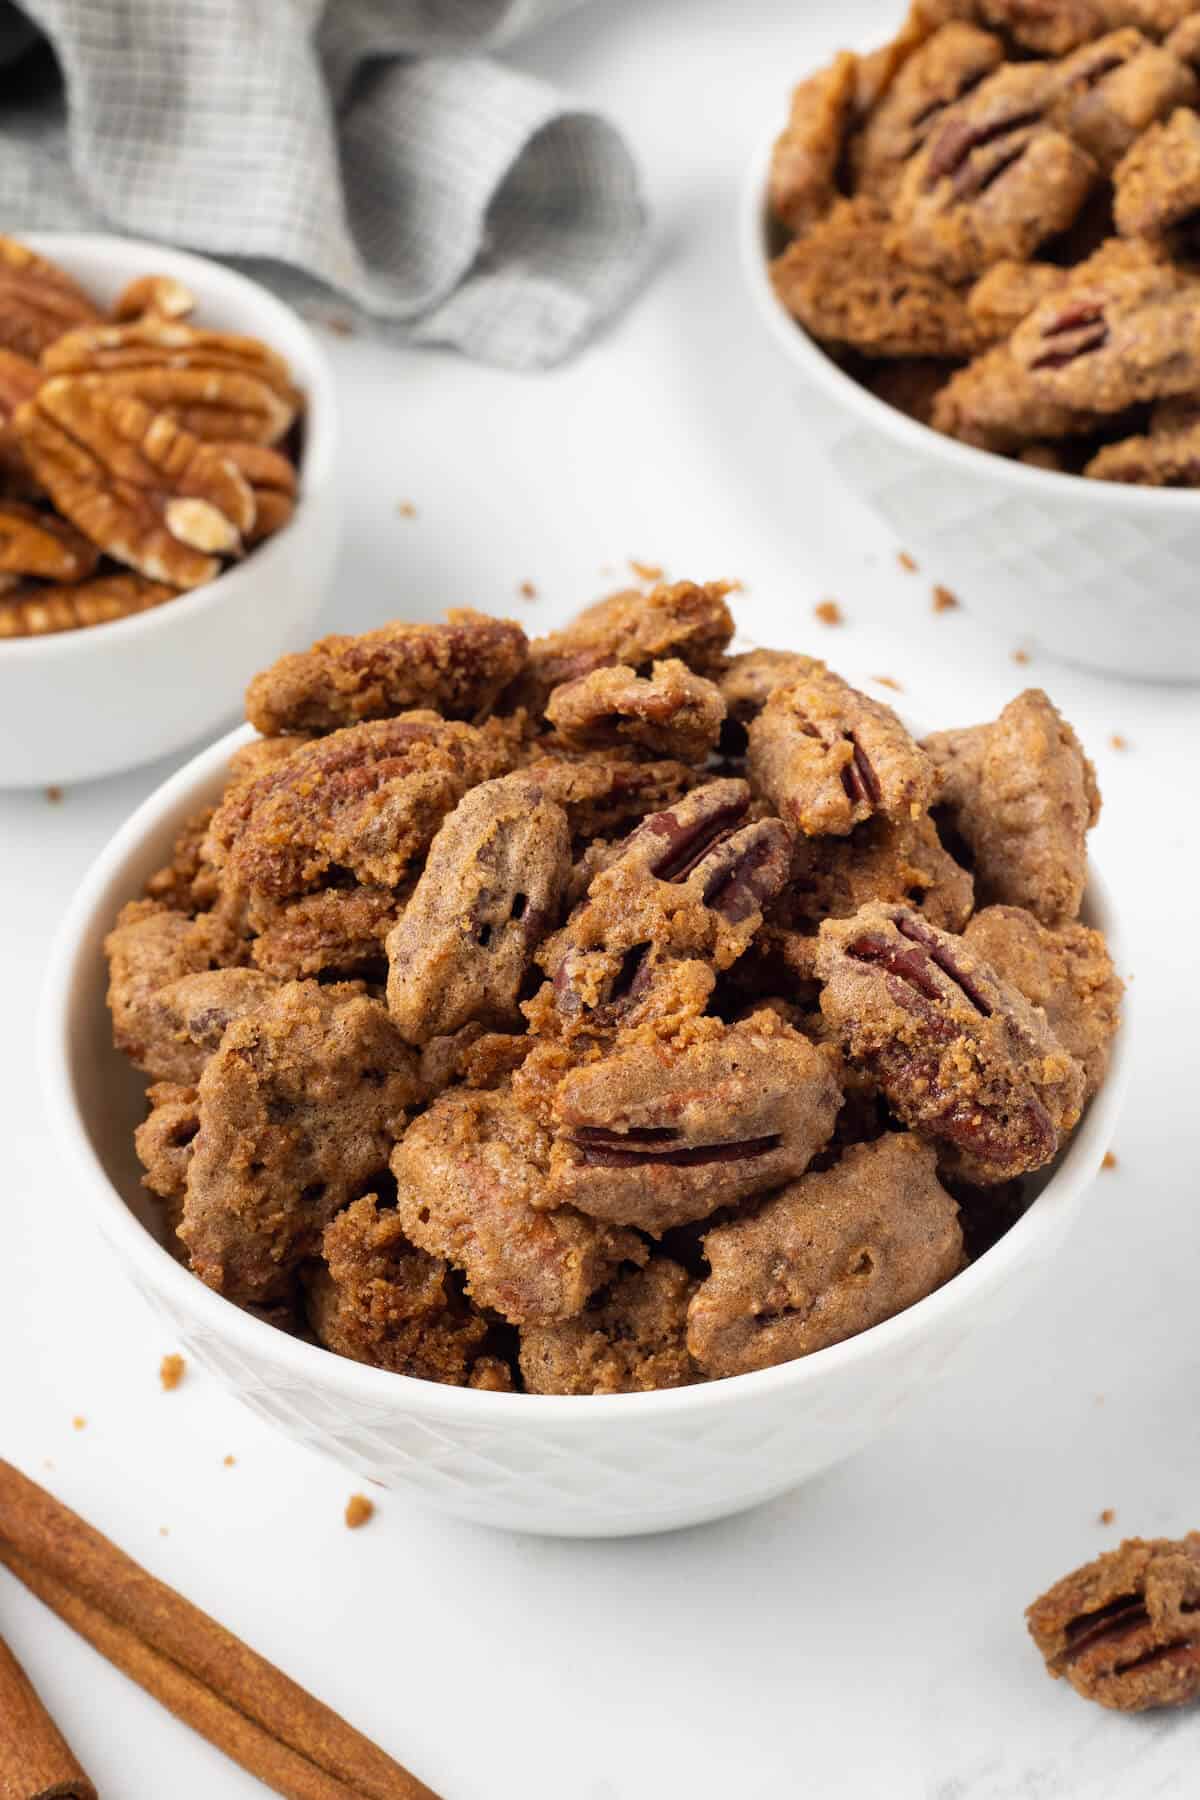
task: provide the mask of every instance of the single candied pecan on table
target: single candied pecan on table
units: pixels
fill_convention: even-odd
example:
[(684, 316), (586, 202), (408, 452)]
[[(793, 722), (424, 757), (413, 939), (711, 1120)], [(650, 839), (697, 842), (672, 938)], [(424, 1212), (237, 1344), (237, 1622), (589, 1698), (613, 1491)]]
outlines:
[(870, 114), (850, 150), (856, 190), (886, 201), (891, 200), (907, 161), (920, 151), (947, 111), (1002, 63), (1004, 52), (1000, 38), (964, 21), (950, 21), (927, 37), (900, 65), (888, 87)]
[(500, 692), (518, 675), (526, 660), (527, 640), (519, 624), (465, 609), (451, 610), (445, 624), (393, 623), (360, 635), (332, 635), (317, 642), (307, 651), (284, 656), (252, 680), (246, 695), (246, 717), (261, 733), (326, 732), (363, 721), (387, 717), (425, 706), (451, 719), (480, 720), (492, 710)]
[(749, 729), (748, 773), (754, 787), (792, 829), (805, 835), (844, 834), (874, 816), (915, 819), (927, 809), (937, 787), (933, 766), (891, 709), (862, 693), (820, 665), (802, 679), (775, 691)]
[(413, 1245), (404, 1234), (396, 1213), (371, 1194), (356, 1201), (327, 1225), (321, 1244), (321, 1262), (306, 1279), (308, 1320), (319, 1343), (339, 1355), (401, 1374), (451, 1385), (475, 1385), (474, 1370), (494, 1334), (487, 1320), (457, 1292), (448, 1264)]
[(886, 213), (875, 200), (863, 197), (840, 201), (804, 238), (793, 241), (770, 265), (770, 275), (778, 300), (809, 333), (827, 345), (849, 347), (868, 357), (961, 357), (971, 355), (981, 342), (961, 292), (933, 272), (912, 267), (888, 242), (892, 230)]
[(0, 499), (0, 575), (20, 575), (66, 584), (82, 582), (94, 573), (98, 559), (97, 548), (69, 524), (52, 513), (17, 500)]
[(99, 309), (67, 273), (14, 239), (0, 235), (0, 347), (36, 361), (44, 349), (71, 328), (100, 318)]
[(703, 1247), (712, 1271), (696, 1290), (688, 1310), (687, 1343), (692, 1356), (710, 1378), (745, 1373), (803, 1356), (847, 1339), (909, 1307), (954, 1276), (963, 1265), (963, 1246), (955, 1202), (937, 1181), (935, 1151), (910, 1133), (888, 1133), (872, 1143), (851, 1147), (829, 1171), (806, 1175), (766, 1201), (753, 1217), (721, 1225), (706, 1234)]
[(360, 883), (395, 887), (428, 846), (441, 823), (469, 787), (509, 771), (518, 757), (519, 733), (495, 718), (480, 728), (445, 720), (433, 712), (416, 711), (393, 718), (352, 726), (304, 744), (262, 775), (228, 790), (214, 818), (210, 839), (213, 858), (251, 891), (277, 897), (296, 895), (320, 885), (332, 869), (348, 870)]
[(1061, 1579), (1026, 1610), (1028, 1629), (1053, 1678), (1065, 1677), (1079, 1695), (1115, 1710), (1133, 1712), (1200, 1701), (1200, 1532), (1193, 1532), (1178, 1540), (1132, 1538)]
[(517, 1108), (507, 1090), (473, 1091), (458, 1089), (443, 1094), (414, 1121), (395, 1148), (391, 1162), (398, 1188), (398, 1219), (411, 1240), (465, 1272), (467, 1292), (478, 1306), (493, 1309), (514, 1324), (551, 1322), (580, 1312), (593, 1292), (613, 1278), (623, 1262), (643, 1263), (648, 1253), (644, 1241), (632, 1232), (610, 1228), (567, 1207), (545, 1211), (549, 1138), (525, 1111)]
[(628, 837), (617, 856), (592, 879), (587, 896), (541, 950), (537, 959), (552, 983), (532, 1006), (545, 1028), (570, 1033), (607, 1029), (677, 1010), (702, 1012), (718, 969), (726, 968), (745, 950), (762, 919), (762, 909), (787, 880), (790, 835), (776, 818), (746, 822), (751, 795), (744, 781), (723, 780), (695, 789), (672, 809), (650, 816)]
[(1044, 1010), (1051, 1030), (1064, 1049), (1082, 1065), (1085, 1075), (1085, 1101), (1098, 1091), (1108, 1070), (1112, 1042), (1119, 1024), (1123, 984), (1115, 970), (1102, 934), (1077, 923), (1049, 930), (1024, 908), (999, 905), (985, 908), (967, 926), (963, 940), (988, 963), (1001, 980), (1018, 989), (1034, 1005)]
[(20, 587), (8, 596), (0, 596), (0, 639), (43, 635), (109, 623), (154, 608), (177, 597), (178, 589), (131, 572), (113, 575), (104, 575), (76, 583)]
[(276, 444), (284, 438), (297, 417), (300, 402), (286, 361), (259, 340), (230, 333), (204, 330), (151, 313), (126, 324), (103, 323), (68, 332), (44, 352), (41, 364), (48, 375), (70, 375), (106, 395), (135, 397), (153, 411), (165, 411), (193, 436), (206, 440)]
[(496, 1026), (519, 1024), (518, 1001), (538, 943), (557, 924), (570, 866), (570, 836), (565, 813), (519, 772), (472, 788), (445, 819), (431, 845), (425, 867), (399, 921), (387, 938), (389, 1010), (407, 1041), (419, 1045), (473, 1022)]
[(248, 910), (250, 924), (257, 934), (249, 947), (255, 966), (278, 979), (294, 979), (336, 972), (339, 977), (361, 976), (382, 979), (386, 974), (385, 938), (396, 922), (402, 903), (394, 889), (384, 887), (356, 885), (348, 887), (332, 886), (284, 902), (258, 893), (250, 898)]
[(1149, 430), (1104, 446), (1085, 466), (1084, 473), (1091, 478), (1156, 487), (1200, 487), (1200, 404), (1189, 395), (1158, 403), (1152, 410)]
[(195, 587), (219, 574), (222, 558), (240, 554), (244, 535), (254, 525), (255, 505), (251, 486), (232, 463), (161, 413), (155, 413), (132, 396), (104, 394), (67, 375), (44, 382), (34, 399), (18, 408), (13, 423), (25, 458), (59, 511), (101, 550), (149, 578), (181, 588)]
[(317, 1253), (325, 1226), (336, 1213), (382, 1175), (409, 1110), (424, 1097), (416, 1062), (380, 1002), (365, 997), (354, 984), (325, 986), (306, 981), (277, 985), (265, 1001), (229, 1026), (198, 1081), (199, 1129), (193, 1142), (180, 1235), (188, 1248), (193, 1269), (212, 1287), (240, 1303), (285, 1299), (298, 1264)]
[(622, 1276), (579, 1315), (557, 1323), (525, 1326), (520, 1333), (520, 1367), (526, 1391), (539, 1394), (608, 1394), (638, 1392), (689, 1385), (702, 1377), (688, 1353), (685, 1339), (688, 1301), (695, 1285), (685, 1268), (665, 1256), (653, 1256), (645, 1268)]
[(521, 772), (566, 813), (573, 840), (584, 846), (628, 831), (648, 814), (671, 806), (705, 778), (701, 772), (676, 760), (637, 761), (611, 752), (556, 753), (542, 754), (552, 740), (541, 739), (533, 747), (534, 760), (523, 765)]
[(964, 846), (975, 878), (977, 902), (982, 906), (1000, 902), (1026, 907), (1048, 926), (1077, 918), (1087, 879), (1086, 833), (1099, 819), (1100, 800), (1095, 773), (1074, 732), (1041, 690), (1029, 689), (1008, 704), (992, 724), (933, 734), (923, 744), (942, 777), (937, 814)]
[(544, 713), (560, 740), (569, 749), (636, 747), (659, 756), (700, 763), (717, 744), (726, 706), (715, 683), (693, 673), (678, 658), (654, 662), (649, 677), (641, 677), (626, 665), (611, 665), (557, 686), (551, 693)]
[(714, 1019), (698, 1020), (676, 1038), (660, 1041), (631, 1032), (618, 1038), (609, 1055), (567, 1070), (550, 1094), (547, 1114), (555, 1132), (545, 1204), (570, 1204), (594, 1218), (659, 1234), (796, 1178), (830, 1139), (842, 1097), (836, 1056), (817, 1048), (773, 1013), (765, 1009), (730, 1027)]
[(1153, 124), (1135, 141), (1115, 169), (1113, 212), (1117, 230), (1123, 237), (1158, 236), (1177, 227), (1195, 228), (1200, 210), (1200, 119), (1191, 108), (1178, 108), (1167, 121)]
[(774, 144), (767, 191), (773, 215), (798, 237), (825, 215), (837, 197), (839, 168), (856, 111), (858, 58), (850, 52), (840, 52), (827, 67), (798, 84), (793, 92), (788, 123)]
[(876, 818), (856, 827), (848, 837), (799, 838), (794, 846), (789, 882), (771, 909), (772, 921), (791, 927), (815, 931), (824, 918), (850, 916), (869, 900), (907, 903), (940, 929), (961, 932), (973, 907), (973, 879), (942, 846), (931, 817), (925, 812), (914, 819)]
[(1142, 131), (1180, 106), (1193, 104), (1200, 92), (1194, 71), (1164, 46), (1152, 44), (1135, 28), (1128, 27), (1100, 37), (1051, 67), (1056, 91), (1051, 113), (1056, 124), (1110, 173)]
[(642, 674), (658, 659), (677, 658), (699, 675), (718, 675), (734, 626), (726, 598), (732, 587), (727, 581), (699, 584), (685, 581), (672, 584), (660, 583), (648, 592), (625, 589), (584, 609), (564, 629), (534, 640), (530, 643), (528, 668), (505, 697), (515, 705), (525, 705), (539, 717), (552, 689), (600, 667), (623, 664)]
[(1053, 1036), (1045, 1018), (1015, 987), (1003, 982), (963, 939), (936, 930), (908, 908), (871, 903), (850, 919), (822, 924), (817, 959), (822, 1013), (848, 1058), (873, 1078), (895, 1112), (907, 1125), (939, 1143), (944, 1168), (982, 1185), (1039, 1169), (1051, 1160), (1081, 1114), (1084, 1072)]

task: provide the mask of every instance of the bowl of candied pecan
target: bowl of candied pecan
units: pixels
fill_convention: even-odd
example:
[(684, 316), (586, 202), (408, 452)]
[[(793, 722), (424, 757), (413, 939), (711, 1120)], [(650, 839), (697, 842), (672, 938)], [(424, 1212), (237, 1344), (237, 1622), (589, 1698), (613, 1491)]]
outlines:
[(327, 358), (299, 316), (255, 282), (207, 259), (152, 244), (99, 235), (35, 234), (24, 240), (0, 237), (0, 788), (82, 780), (136, 765), (201, 738), (232, 717), (235, 696), (257, 667), (309, 637), (336, 547), (335, 406)]
[(1155, 680), (1200, 678), (1200, 615), (1193, 579), (1200, 543), (1200, 265), (1200, 21), (1189, 4), (1030, 6), (1027, 0), (915, 0), (897, 36), (876, 51), (842, 52), (795, 87), (790, 108), (752, 162), (743, 202), (741, 254), (755, 307), (805, 387), (807, 419), (843, 480), (990, 625), (1082, 665)]
[(463, 610), (439, 625), (392, 625), (286, 656), (250, 683), (246, 726), (202, 753), (150, 798), (102, 852), (64, 921), (45, 990), (40, 1051), (50, 1114), (80, 1197), (130, 1274), (189, 1350), (259, 1413), (366, 1474), (470, 1519), (518, 1529), (586, 1536), (672, 1528), (738, 1510), (782, 1491), (868, 1442), (982, 1323), (1015, 1308), (1061, 1243), (1108, 1145), (1119, 1094), (1121, 984), (1107, 939), (1113, 919), (1085, 847), (1100, 804), (1093, 771), (1072, 729), (1038, 689), (1017, 696), (994, 722), (918, 738), (896, 714), (806, 654), (733, 649), (727, 585), (683, 582), (600, 601), (561, 630), (529, 642), (519, 624)]

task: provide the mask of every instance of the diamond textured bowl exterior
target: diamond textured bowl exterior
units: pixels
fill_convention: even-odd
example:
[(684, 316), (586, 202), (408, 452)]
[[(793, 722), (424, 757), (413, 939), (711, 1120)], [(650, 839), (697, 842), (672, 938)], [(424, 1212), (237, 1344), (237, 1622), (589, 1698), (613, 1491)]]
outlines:
[[(495, 1527), (562, 1535), (621, 1535), (680, 1527), (742, 1510), (786, 1490), (864, 1446), (945, 1367), (977, 1326), (1009, 1316), (1053, 1259), (1109, 1144), (1121, 1088), (1119, 1052), (1109, 1080), (1029, 1212), (995, 1249), (937, 1293), (879, 1327), (812, 1357), (747, 1376), (669, 1392), (593, 1398), (530, 1397), (442, 1387), (352, 1363), (274, 1329), (224, 1301), (179, 1265), (158, 1242), (130, 1139), (143, 1110), (141, 1080), (111, 1048), (102, 943), (116, 910), (162, 861), (183, 819), (217, 795), (231, 751), (253, 734), (243, 730), (222, 740), (184, 767), (137, 811), (96, 860), (62, 925), (47, 977), (39, 1031), (39, 1060), (51, 1128), (69, 1161), (65, 1186), (99, 1227), (127, 1275), (168, 1322), (183, 1348), (250, 1408), (288, 1434), (369, 1479), (406, 1490), (440, 1510)], [(1102, 889), (1093, 883), (1089, 916), (1112, 931)], [(104, 1266), (97, 1278), (97, 1312), (109, 1304)]]

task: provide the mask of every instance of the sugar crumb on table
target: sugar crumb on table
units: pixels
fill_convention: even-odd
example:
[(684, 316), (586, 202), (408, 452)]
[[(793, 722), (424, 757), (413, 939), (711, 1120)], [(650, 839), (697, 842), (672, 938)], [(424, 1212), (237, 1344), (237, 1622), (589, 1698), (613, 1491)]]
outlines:
[(915, 558), (905, 550), (898, 550), (896, 559), (900, 567), (906, 572), (913, 573), (918, 571), (919, 565)]
[(186, 1362), (182, 1355), (175, 1352), (162, 1357), (159, 1369), (159, 1380), (164, 1391), (172, 1391), (180, 1385), (186, 1372)]
[(64, 798), (64, 789), (60, 786), (56, 784), (51, 784), (45, 790), (45, 795), (47, 802), (54, 805), (61, 804)]
[(77, 1415), (72, 1418), (72, 1426), (76, 1431), (80, 1431), (86, 1428), (87, 1420), (85, 1416)]
[(1115, 1509), (1107, 1507), (1100, 1511), (1098, 1518), (1098, 1523), (1104, 1526), (1110, 1526), (1114, 1523), (1116, 1516)]
[(643, 562), (632, 557), (628, 559), (630, 568), (639, 580), (650, 583), (656, 583), (664, 580), (664, 570), (660, 565)]
[(932, 610), (938, 614), (959, 609), (961, 604), (957, 597), (952, 590), (941, 584), (936, 584), (932, 591)]
[(227, 1454), (223, 1459), (222, 1466), (228, 1468), (236, 1466), (236, 1457), (232, 1454)]
[(1129, 746), (1128, 740), (1121, 734), (1115, 733), (1110, 736), (1109, 743), (1111, 749), (1120, 752), (1125, 751)]
[(899, 693), (904, 691), (903, 684), (891, 676), (885, 675), (878, 675), (871, 678), (874, 683)]
[(535, 584), (529, 580), (524, 580), (519, 585), (517, 591), (519, 596), (528, 601), (534, 601), (539, 594)]
[(838, 602), (832, 599), (825, 599), (817, 604), (814, 608), (814, 614), (819, 622), (828, 626), (838, 626), (845, 622), (844, 614)]
[(344, 1517), (346, 1526), (350, 1529), (358, 1529), (367, 1524), (373, 1516), (376, 1509), (374, 1503), (364, 1495), (356, 1494), (351, 1497), (346, 1506)]
[(417, 517), (417, 507), (410, 501), (404, 500), (397, 503), (396, 511), (399, 516), (408, 519)]
[(1031, 659), (1029, 651), (1023, 648), (1019, 647), (1012, 651), (1011, 656), (1011, 660), (1018, 665), (1027, 665)]
[(1104, 1155), (1101, 1165), (1102, 1169), (1108, 1171), (1115, 1169), (1118, 1165), (1118, 1160), (1113, 1151), (1109, 1150)]

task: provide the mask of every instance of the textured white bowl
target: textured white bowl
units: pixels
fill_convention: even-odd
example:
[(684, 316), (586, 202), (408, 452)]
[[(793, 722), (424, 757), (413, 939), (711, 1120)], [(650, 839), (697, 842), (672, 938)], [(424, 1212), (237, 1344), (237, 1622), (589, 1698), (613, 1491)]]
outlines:
[[(68, 1160), (70, 1192), (93, 1218), (134, 1284), (168, 1321), (182, 1346), (257, 1413), (369, 1479), (404, 1488), (438, 1509), (496, 1527), (559, 1535), (623, 1535), (681, 1527), (745, 1509), (789, 1489), (865, 1445), (944, 1366), (979, 1324), (1009, 1315), (1058, 1250), (1111, 1141), (1121, 1088), (1121, 1044), (1109, 1079), (1032, 1207), (998, 1245), (956, 1279), (906, 1312), (843, 1344), (762, 1372), (686, 1389), (610, 1397), (533, 1397), (442, 1387), (354, 1363), (292, 1338), (234, 1307), (181, 1267), (151, 1234), (154, 1208), (141, 1187), (131, 1134), (144, 1113), (143, 1081), (112, 1048), (102, 943), (119, 907), (165, 859), (181, 823), (220, 792), (230, 754), (253, 735), (248, 728), (227, 736), (190, 762), (141, 806), (96, 859), (59, 931), (46, 980), (39, 1031), (41, 1075), (53, 1138)], [(1113, 924), (1102, 886), (1093, 880), (1087, 915), (1111, 935)], [(110, 1304), (106, 1271), (97, 1271), (96, 1324)]]
[(337, 445), (336, 408), (330, 367), (313, 334), (292, 310), (256, 283), (210, 260), (158, 245), (102, 235), (32, 234), (24, 240), (74, 275), (102, 304), (110, 303), (133, 276), (156, 271), (177, 277), (195, 294), (200, 324), (259, 337), (287, 359), (307, 400), (298, 505), (291, 523), (219, 578), (143, 614), (88, 629), (0, 643), (0, 789), (91, 779), (141, 764), (203, 737), (236, 712), (247, 680), (285, 650), (308, 642), (336, 551), (338, 502), (334, 479)]
[(806, 418), (836, 472), (937, 578), (958, 592), (978, 618), (1013, 642), (1023, 638), (1074, 664), (1134, 678), (1168, 681), (1200, 680), (1200, 491), (1145, 489), (1035, 469), (948, 439), (884, 403), (842, 371), (779, 303), (768, 276), (767, 179), (774, 131), (752, 159), (743, 190), (739, 234), (744, 277), (757, 312), (806, 393)]

